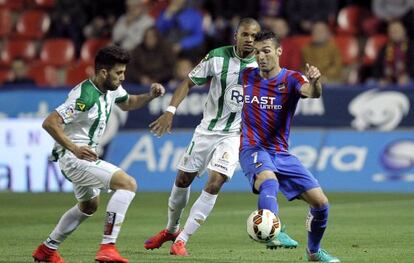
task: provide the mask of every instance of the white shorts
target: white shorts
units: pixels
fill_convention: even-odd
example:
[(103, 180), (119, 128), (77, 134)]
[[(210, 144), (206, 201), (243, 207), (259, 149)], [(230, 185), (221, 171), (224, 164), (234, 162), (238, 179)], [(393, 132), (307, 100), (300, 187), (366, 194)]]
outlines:
[(224, 175), (230, 180), (238, 163), (239, 148), (240, 142), (240, 134), (223, 135), (211, 134), (213, 135), (202, 134), (198, 132), (195, 132), (191, 141), (186, 151), (183, 155), (178, 165), (178, 169), (185, 172), (198, 172), (198, 176), (202, 175), (206, 169), (212, 170), (220, 173)]
[(94, 162), (79, 159), (72, 153), (68, 151), (59, 159), (59, 165), (63, 175), (70, 181), (73, 183), (74, 194), (78, 201), (87, 201), (99, 195), (101, 189), (109, 189), (111, 177), (116, 171), (120, 170), (120, 168), (112, 164), (102, 160), (98, 160)]

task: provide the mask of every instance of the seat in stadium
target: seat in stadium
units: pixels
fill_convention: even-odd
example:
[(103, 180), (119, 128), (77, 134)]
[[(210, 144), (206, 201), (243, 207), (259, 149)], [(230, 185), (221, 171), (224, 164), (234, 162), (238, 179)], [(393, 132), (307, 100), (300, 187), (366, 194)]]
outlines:
[(337, 18), (337, 26), (338, 24), (337, 33), (340, 34), (350, 34), (355, 35), (359, 33), (361, 25), (361, 21), (364, 16), (368, 15), (368, 11), (361, 7), (355, 5), (352, 5), (344, 7), (339, 11)]
[(36, 9), (47, 9), (45, 10), (52, 9), (55, 5), (55, 0), (25, 0), (27, 1), (29, 6)]
[(2, 38), (6, 37), (10, 34), (12, 27), (12, 17), (9, 9), (0, 7), (0, 38)]
[(68, 69), (67, 67), (65, 84), (73, 86), (78, 84), (82, 81), (90, 77), (94, 74), (94, 69), (93, 65), (89, 63), (82, 62), (69, 66)]
[(294, 35), (296, 36), (292, 36), (291, 38), (295, 43), (299, 51), (301, 51), (306, 44), (307, 44), (311, 41), (311, 37), (307, 35)]
[(63, 38), (56, 38), (54, 39), (48, 39), (44, 41), (40, 53), (40, 61), (45, 64), (54, 66), (58, 67), (62, 67), (72, 63), (75, 58), (75, 48), (73, 43), (71, 39)]
[[(9, 80), (11, 74), (9, 70), (7, 69), (0, 69), (0, 84), (3, 84), (5, 81)], [(1, 88), (1, 85), (0, 86)]]
[(46, 34), (49, 29), (50, 25), (50, 19), (49, 15), (45, 12), (40, 10), (30, 10), (22, 13), (19, 18), (16, 25), (16, 31), (15, 38), (36, 39), (40, 39)]
[(22, 11), (24, 6), (24, 0), (0, 0), (0, 8), (6, 8), (10, 9), (14, 11)]
[(84, 62), (89, 63), (93, 63), (94, 61), (95, 56), (100, 48), (107, 46), (112, 41), (109, 39), (103, 39), (96, 38), (92, 39), (89, 39), (84, 42), (81, 48), (81, 50), (80, 59)]
[(13, 60), (14, 59), (19, 58), (23, 59), (27, 61), (30, 61), (34, 59), (36, 55), (36, 48), (34, 42), (30, 40), (16, 39), (14, 40), (10, 40), (5, 43), (1, 52), (0, 59), (0, 65), (9, 65)]
[(357, 40), (355, 37), (348, 35), (340, 35), (334, 37), (335, 42), (340, 51), (342, 58), (343, 63), (346, 65), (350, 65), (356, 63), (358, 58), (359, 52), (359, 45)]
[(40, 64), (39, 63), (37, 64), (31, 65), (28, 69), (27, 75), (35, 80), (36, 84), (40, 86), (56, 86), (58, 83), (58, 77), (57, 70), (53, 66)]
[(368, 65), (370, 65), (375, 62), (376, 58), (382, 47), (386, 44), (387, 40), (388, 39), (386, 35), (375, 35), (368, 38), (364, 48), (364, 51), (363, 64)]

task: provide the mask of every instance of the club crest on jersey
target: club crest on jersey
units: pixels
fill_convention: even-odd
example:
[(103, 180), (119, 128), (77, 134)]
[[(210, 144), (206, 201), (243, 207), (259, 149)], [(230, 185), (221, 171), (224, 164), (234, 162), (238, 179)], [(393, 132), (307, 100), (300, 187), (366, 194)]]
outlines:
[(86, 108), (86, 104), (82, 101), (78, 99), (76, 102), (76, 106), (75, 109), (81, 111), (85, 111)]
[(240, 112), (243, 106), (243, 87), (237, 83), (226, 88), (224, 98), (224, 103), (227, 108), (232, 112)]
[(285, 83), (281, 83), (277, 85), (278, 90), (280, 91), (285, 89), (286, 87)]

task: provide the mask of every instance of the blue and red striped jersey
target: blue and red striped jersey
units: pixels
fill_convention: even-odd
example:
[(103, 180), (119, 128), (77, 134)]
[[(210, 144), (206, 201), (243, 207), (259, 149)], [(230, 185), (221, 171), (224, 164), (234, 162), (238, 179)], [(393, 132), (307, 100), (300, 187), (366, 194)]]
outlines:
[(261, 77), (258, 68), (245, 68), (240, 75), (239, 82), (243, 87), (243, 93), (244, 102), (242, 112), (242, 120), (241, 147), (250, 146), (260, 146), (271, 152), (288, 152), (288, 143), (290, 128), (297, 104), (301, 96), (300, 89), (303, 84), (308, 82), (307, 78), (298, 72), (282, 68), (278, 75), (269, 79), (265, 79)]

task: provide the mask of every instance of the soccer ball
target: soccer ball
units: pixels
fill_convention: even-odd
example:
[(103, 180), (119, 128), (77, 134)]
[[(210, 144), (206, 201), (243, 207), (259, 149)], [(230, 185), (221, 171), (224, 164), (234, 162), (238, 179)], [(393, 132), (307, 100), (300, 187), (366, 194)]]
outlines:
[(247, 232), (250, 237), (254, 240), (259, 242), (264, 243), (274, 239), (279, 233), (281, 229), (281, 224), (280, 220), (274, 213), (269, 210), (265, 209), (261, 209), (259, 210), (253, 211), (250, 215), (247, 220)]

